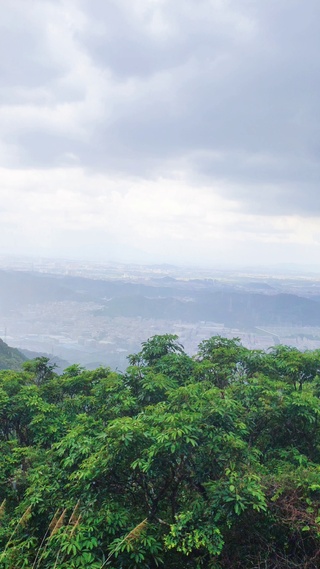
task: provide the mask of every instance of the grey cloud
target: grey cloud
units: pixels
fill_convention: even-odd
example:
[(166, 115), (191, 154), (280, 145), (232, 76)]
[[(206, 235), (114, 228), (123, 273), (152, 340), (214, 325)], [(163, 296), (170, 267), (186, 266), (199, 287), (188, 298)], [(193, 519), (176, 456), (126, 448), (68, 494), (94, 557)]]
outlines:
[(193, 185), (199, 184), (199, 178), (204, 183), (211, 179), (225, 180), (227, 171), (230, 185), (225, 191), (227, 196), (242, 202), (242, 206), (246, 211), (260, 214), (313, 215), (320, 215), (319, 181), (320, 177), (320, 164), (316, 161), (311, 162), (302, 158), (289, 156), (282, 156), (277, 160), (273, 157), (269, 160), (267, 156), (231, 153), (221, 157), (222, 158), (206, 156), (196, 159), (193, 165), (193, 172), (202, 172), (197, 175), (193, 173)]
[(53, 167), (58, 167), (66, 164), (65, 157), (67, 155), (73, 154), (76, 156), (80, 154), (84, 156), (81, 143), (66, 135), (57, 135), (48, 133), (35, 129), (31, 132), (23, 132), (18, 135), (19, 145), (20, 149), (19, 162), (20, 167), (48, 168)]
[[(20, 145), (20, 165), (54, 167), (64, 162), (64, 156), (74, 154), (82, 165), (87, 168), (148, 176), (164, 173), (175, 164), (181, 165), (192, 183), (201, 182), (214, 185), (217, 180), (223, 181), (226, 195), (241, 201), (245, 210), (268, 213), (287, 213), (320, 214), (320, 201), (318, 197), (320, 139), (319, 135), (320, 111), (318, 97), (320, 82), (319, 35), (320, 5), (317, 0), (310, 0), (303, 4), (297, 0), (230, 1), (217, 11), (217, 3), (210, 0), (154, 3), (143, 18), (134, 12), (135, 3), (95, 0), (77, 2), (87, 24), (74, 32), (74, 40), (93, 65), (114, 82), (112, 96), (107, 89), (100, 94), (106, 109), (97, 120), (93, 120), (87, 138), (68, 132), (56, 134), (38, 126), (11, 135), (10, 143)], [(80, 89), (58, 84), (64, 72), (51, 58), (44, 64), (40, 52), (45, 40), (35, 22), (32, 32), (25, 32), (20, 21), (16, 29), (6, 31), (1, 41), (11, 55), (4, 65), (4, 77), (9, 84), (27, 88), (45, 85), (58, 101), (81, 100), (84, 96)], [(117, 87), (122, 90), (134, 86), (134, 96), (117, 99)], [(152, 18), (163, 19), (163, 30), (152, 31)], [(113, 109), (112, 116), (106, 120), (110, 103)]]
[[(139, 16), (134, 8), (135, 4), (112, 0), (107, 3), (103, 3), (99, 0), (81, 2), (90, 19), (90, 23), (86, 30), (78, 38), (83, 42), (95, 61), (104, 68), (109, 68), (117, 76), (121, 78), (130, 77), (143, 77), (178, 67), (193, 59), (211, 58), (213, 52), (217, 52), (221, 46), (234, 43), (234, 37), (226, 27), (220, 28), (221, 15), (217, 20), (217, 11), (209, 7), (211, 2), (189, 0), (183, 3), (175, 2), (167, 2), (149, 5), (145, 2), (146, 12), (144, 17)], [(155, 26), (158, 19), (160, 28), (158, 32), (152, 33), (152, 21)]]
[[(1, 7), (0, 36), (0, 91), (1, 99), (10, 104), (21, 92), (21, 87), (25, 90), (44, 86), (51, 82), (61, 74), (61, 70), (48, 54), (46, 45), (45, 28), (34, 18), (30, 17), (30, 8), (36, 10), (39, 5), (36, 1), (31, 7), (31, 1), (28, 8), (25, 3), (18, 0), (12, 0), (9, 5)], [(42, 9), (48, 3), (43, 2)], [(5, 97), (7, 92), (9, 96)]]

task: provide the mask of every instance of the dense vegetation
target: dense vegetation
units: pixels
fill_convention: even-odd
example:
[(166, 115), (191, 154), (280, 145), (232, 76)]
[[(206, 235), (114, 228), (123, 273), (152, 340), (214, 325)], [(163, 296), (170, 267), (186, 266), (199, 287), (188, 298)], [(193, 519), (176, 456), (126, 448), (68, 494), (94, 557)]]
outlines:
[(192, 358), (185, 354), (175, 335), (155, 336), (143, 344), (140, 353), (130, 356), (128, 369), (122, 374), (103, 367), (90, 372), (73, 364), (60, 377), (44, 357), (25, 363), (23, 371), (0, 371), (0, 534), (0, 568), (63, 568), (151, 568), (268, 569), (315, 568), (320, 566), (320, 352), (300, 352), (293, 348), (278, 345), (267, 353), (245, 349), (238, 341), (214, 337), (201, 343), (197, 355)]
[(28, 359), (17, 349), (9, 347), (1, 338), (0, 340), (0, 370), (7, 369), (20, 369), (23, 362), (24, 362)]

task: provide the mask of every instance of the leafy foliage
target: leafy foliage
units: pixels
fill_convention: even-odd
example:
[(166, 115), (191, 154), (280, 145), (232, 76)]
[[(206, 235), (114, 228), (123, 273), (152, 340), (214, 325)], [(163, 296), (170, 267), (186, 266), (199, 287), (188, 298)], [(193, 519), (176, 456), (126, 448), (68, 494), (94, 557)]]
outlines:
[(13, 369), (21, 369), (22, 364), (28, 359), (21, 353), (18, 349), (9, 347), (1, 338), (0, 341), (0, 370)]
[(197, 355), (192, 359), (184, 351), (175, 335), (155, 336), (143, 344), (139, 354), (130, 356), (128, 369), (122, 375), (104, 367), (91, 372), (73, 364), (60, 377), (44, 358), (25, 363), (23, 371), (0, 371), (0, 568), (7, 569), (22, 567), (27, 569), (102, 568), (124, 569), (185, 568), (238, 569), (288, 569), (300, 566), (310, 569), (320, 566), (320, 452), (319, 351), (304, 353), (281, 345), (267, 353), (247, 350), (237, 339), (212, 338), (201, 343)]

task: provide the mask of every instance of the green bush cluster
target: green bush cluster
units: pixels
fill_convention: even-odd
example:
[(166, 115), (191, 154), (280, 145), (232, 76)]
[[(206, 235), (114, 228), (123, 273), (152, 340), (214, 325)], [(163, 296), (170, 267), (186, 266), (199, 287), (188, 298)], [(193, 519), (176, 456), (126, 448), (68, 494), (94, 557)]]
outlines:
[(237, 339), (214, 337), (201, 343), (196, 356), (189, 357), (175, 335), (153, 336), (143, 344), (140, 352), (129, 357), (129, 366), (123, 374), (104, 367), (90, 372), (77, 365), (69, 366), (60, 377), (44, 357), (25, 363), (23, 371), (0, 371), (0, 569), (50, 569), (154, 569), (158, 567), (169, 569), (290, 569), (301, 567), (311, 569), (320, 567), (320, 351), (303, 352), (280, 345), (266, 352), (245, 349)]

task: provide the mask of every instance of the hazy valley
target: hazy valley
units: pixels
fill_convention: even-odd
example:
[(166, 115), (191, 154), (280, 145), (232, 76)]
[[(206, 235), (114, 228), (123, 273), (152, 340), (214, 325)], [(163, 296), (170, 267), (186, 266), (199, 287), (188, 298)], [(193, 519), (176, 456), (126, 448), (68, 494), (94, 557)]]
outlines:
[(138, 350), (141, 343), (154, 334), (176, 333), (188, 353), (194, 353), (200, 341), (214, 335), (230, 337), (238, 336), (247, 348), (265, 349), (274, 344), (282, 343), (295, 346), (302, 350), (320, 348), (320, 277), (316, 273), (303, 276), (294, 273), (269, 275), (267, 271), (232, 271), (180, 268), (167, 265), (147, 266), (115, 264), (101, 265), (43, 260), (36, 265), (21, 261), (7, 265), (3, 260), (0, 275), (0, 336), (10, 345), (19, 349), (51, 354), (67, 362), (76, 362), (93, 369), (101, 364), (124, 369), (128, 355)]

